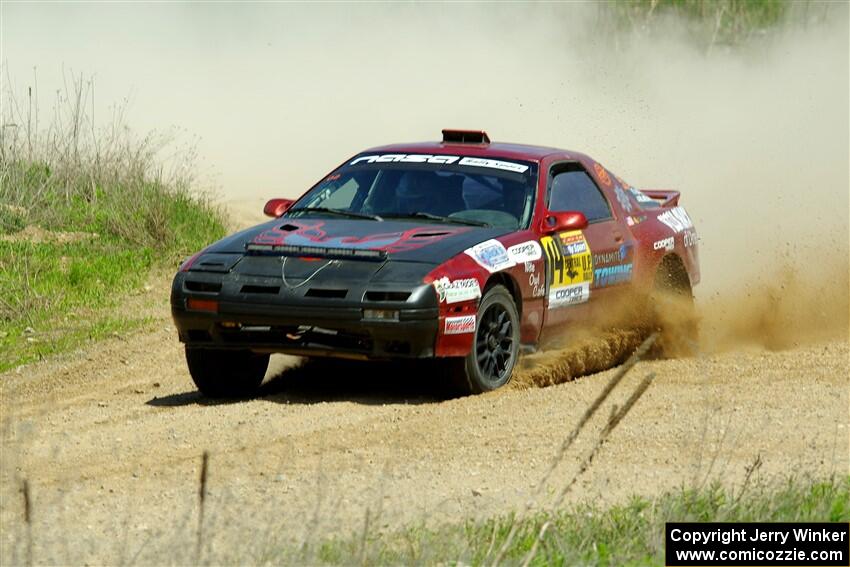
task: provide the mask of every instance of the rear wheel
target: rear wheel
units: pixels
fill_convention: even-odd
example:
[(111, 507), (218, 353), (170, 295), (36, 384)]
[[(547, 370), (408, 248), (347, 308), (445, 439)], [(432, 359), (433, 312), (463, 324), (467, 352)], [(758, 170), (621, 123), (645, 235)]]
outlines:
[(516, 306), (511, 295), (505, 287), (496, 284), (485, 294), (479, 306), (473, 347), (470, 353), (464, 359), (448, 361), (456, 384), (462, 394), (477, 394), (493, 390), (506, 384), (510, 379), (518, 356), (519, 342), (519, 318)]
[(255, 354), (250, 351), (230, 350), (200, 349), (186, 347), (185, 352), (190, 374), (199, 391), (206, 396), (214, 398), (231, 397), (247, 397), (256, 393), (265, 375), (269, 361), (269, 354)]
[(657, 344), (661, 355), (665, 357), (674, 357), (691, 356), (696, 353), (699, 339), (698, 319), (689, 278), (684, 267), (678, 259), (664, 260), (660, 266), (656, 275), (654, 288), (651, 300), (653, 324), (661, 333)]

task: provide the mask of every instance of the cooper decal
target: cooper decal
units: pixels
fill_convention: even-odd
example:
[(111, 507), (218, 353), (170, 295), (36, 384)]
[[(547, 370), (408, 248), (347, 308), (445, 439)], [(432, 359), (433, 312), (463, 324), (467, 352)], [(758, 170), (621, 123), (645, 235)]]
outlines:
[(465, 253), (471, 257), (480, 265), (492, 273), (514, 266), (515, 262), (511, 258), (508, 253), (503, 244), (497, 240), (491, 239), (465, 250)]
[(448, 335), (472, 333), (475, 331), (476, 319), (475, 315), (467, 315), (469, 316), (451, 317), (445, 317), (444, 334)]
[(584, 236), (581, 231), (572, 231), (558, 235), (557, 239), (546, 236), (540, 240), (547, 257), (547, 281), (549, 285), (549, 308), (555, 308), (584, 302), (589, 299), (590, 285), (594, 277), (591, 251)]
[(532, 262), (538, 260), (542, 257), (542, 250), (538, 242), (532, 240), (512, 246), (507, 249), (510, 257), (516, 263)]
[(678, 233), (690, 228), (693, 228), (693, 223), (684, 208), (680, 207), (675, 207), (658, 215), (657, 219), (675, 232)]
[(653, 247), (654, 250), (658, 250), (673, 251), (675, 244), (675, 237), (671, 236), (654, 242)]
[(433, 282), (436, 291), (440, 302), (444, 302), (449, 304), (472, 300), (481, 297), (481, 290), (477, 279), (472, 278), (457, 280), (450, 280), (447, 276)]
[(590, 282), (583, 282), (585, 283), (574, 284), (552, 289), (550, 289), (549, 296), (549, 304), (550, 308), (557, 308), (586, 302), (589, 298), (590, 290)]

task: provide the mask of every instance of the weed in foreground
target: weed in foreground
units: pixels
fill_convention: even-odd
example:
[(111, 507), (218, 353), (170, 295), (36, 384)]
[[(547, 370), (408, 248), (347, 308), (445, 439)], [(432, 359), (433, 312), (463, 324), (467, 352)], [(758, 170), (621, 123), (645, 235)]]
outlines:
[[(164, 149), (173, 150), (170, 137), (153, 133), (138, 139), (120, 122), (121, 111), (113, 123), (99, 129), (93, 121), (93, 84), (80, 78), (72, 80), (68, 91), (58, 94), (53, 121), (44, 129), (38, 123), (37, 93), (29, 89), (22, 105), (12, 92), (2, 93), (7, 98), (0, 136), (0, 346), (0, 371), (79, 345), (80, 341), (104, 335), (104, 328), (120, 327), (125, 319), (113, 313), (117, 298), (140, 288), (152, 269), (176, 266), (185, 256), (225, 234), (223, 215), (207, 196), (194, 191), (191, 148), (177, 149), (168, 160), (160, 158)], [(128, 326), (136, 319), (127, 315)]]

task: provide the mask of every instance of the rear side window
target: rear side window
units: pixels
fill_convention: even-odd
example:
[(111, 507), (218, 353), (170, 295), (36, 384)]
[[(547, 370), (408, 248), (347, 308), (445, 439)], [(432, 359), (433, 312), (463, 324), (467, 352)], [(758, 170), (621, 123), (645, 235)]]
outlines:
[(583, 213), (589, 222), (605, 220), (612, 218), (611, 210), (606, 199), (586, 171), (579, 164), (570, 164), (554, 169), (549, 198), (549, 210), (553, 212), (579, 211)]

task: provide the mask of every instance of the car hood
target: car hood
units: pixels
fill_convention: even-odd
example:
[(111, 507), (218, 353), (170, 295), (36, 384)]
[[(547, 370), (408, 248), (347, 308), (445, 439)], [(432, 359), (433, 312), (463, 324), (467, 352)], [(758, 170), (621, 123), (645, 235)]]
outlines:
[(510, 233), (512, 229), (476, 227), (458, 225), (401, 221), (386, 221), (382, 222), (366, 220), (299, 218), (295, 219), (280, 218), (228, 236), (207, 249), (206, 253), (235, 254), (251, 254), (264, 249), (273, 251), (282, 247), (289, 249), (305, 247), (314, 252), (309, 255), (322, 256), (322, 250), (364, 250), (379, 251), (383, 259), (434, 264), (439, 264), (483, 241)]

